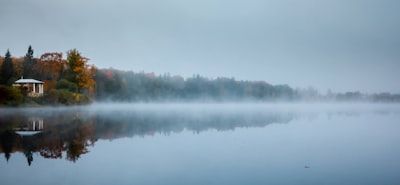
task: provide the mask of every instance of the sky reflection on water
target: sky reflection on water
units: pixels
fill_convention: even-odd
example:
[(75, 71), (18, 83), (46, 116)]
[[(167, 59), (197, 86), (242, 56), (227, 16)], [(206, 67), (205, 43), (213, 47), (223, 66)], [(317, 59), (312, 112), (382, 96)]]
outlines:
[[(320, 184), (399, 184), (400, 178), (396, 176), (400, 170), (399, 123), (400, 117), (398, 105), (359, 106), (317, 107), (258, 105), (214, 105), (210, 106), (170, 105), (135, 105), (96, 105), (89, 107), (42, 109), (1, 109), (0, 128), (1, 137), (0, 166), (0, 177), (5, 184), (129, 184)], [(43, 131), (32, 136), (21, 136), (15, 133), (15, 129), (20, 129), (30, 121), (43, 119)], [(7, 151), (10, 156), (6, 161)]]

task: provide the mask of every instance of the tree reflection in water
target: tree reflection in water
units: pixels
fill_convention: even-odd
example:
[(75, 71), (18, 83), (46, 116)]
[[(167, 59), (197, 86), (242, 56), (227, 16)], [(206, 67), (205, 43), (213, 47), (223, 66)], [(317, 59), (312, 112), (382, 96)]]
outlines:
[[(39, 153), (43, 158), (60, 159), (65, 155), (65, 159), (75, 162), (79, 159), (81, 155), (89, 152), (88, 146), (94, 146), (95, 142), (100, 139), (113, 139), (125, 137), (142, 136), (157, 133), (161, 133), (168, 134), (172, 132), (180, 132), (184, 130), (191, 130), (196, 133), (210, 129), (215, 129), (219, 131), (230, 130), (240, 127), (263, 127), (272, 123), (288, 123), (295, 115), (290, 113), (269, 111), (243, 112), (210, 112), (168, 111), (130, 110), (105, 110), (91, 111), (90, 109), (78, 108), (60, 108), (53, 110), (41, 109), (0, 110), (1, 115), (0, 120), (0, 153), (4, 153), (6, 159), (9, 160), (12, 153), (18, 152), (22, 153), (26, 156), (29, 166), (33, 162), (33, 153)], [(32, 117), (43, 123), (40, 132), (31, 132), (31, 134), (21, 134), (20, 130), (28, 128), (27, 125), (32, 124)]]

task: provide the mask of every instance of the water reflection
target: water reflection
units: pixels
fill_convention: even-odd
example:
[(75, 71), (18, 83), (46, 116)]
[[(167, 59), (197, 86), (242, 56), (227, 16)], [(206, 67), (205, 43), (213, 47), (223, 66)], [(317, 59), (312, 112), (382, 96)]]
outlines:
[(94, 145), (99, 139), (113, 139), (127, 137), (151, 135), (158, 133), (164, 134), (177, 133), (181, 132), (185, 130), (189, 130), (196, 134), (210, 129), (214, 129), (218, 131), (233, 130), (239, 127), (264, 127), (269, 124), (276, 123), (289, 123), (296, 115), (293, 113), (278, 111), (220, 111), (160, 110), (138, 109), (131, 110), (127, 109), (96, 109), (96, 110), (85, 108), (56, 108), (51, 110), (47, 109), (39, 108), (32, 109), (1, 110), (0, 125), (0, 153), (4, 153), (5, 157), (8, 161), (13, 153), (19, 152), (24, 154), (27, 160), (28, 165), (31, 165), (34, 153), (38, 153), (41, 157), (51, 159), (60, 159), (64, 158), (69, 161), (75, 162), (84, 154), (89, 152), (89, 147)]
[(11, 109), (0, 109), (0, 154), (3, 153), (8, 162), (14, 153), (23, 153), (27, 160), (28, 165), (32, 164), (34, 154), (49, 159), (60, 159), (64, 158), (69, 161), (76, 162), (80, 156), (89, 152), (89, 147), (94, 145), (98, 140), (105, 139), (111, 140), (118, 138), (152, 135), (157, 133), (167, 135), (181, 132), (185, 130), (198, 134), (204, 131), (212, 129), (219, 131), (233, 130), (237, 128), (248, 127), (263, 127), (275, 123), (287, 123), (300, 116), (312, 119), (323, 113), (330, 117), (337, 115), (356, 116), (370, 112), (377, 114), (387, 114), (394, 111), (398, 115), (399, 109), (384, 105), (383, 108), (368, 108), (368, 106), (360, 106), (356, 109), (347, 105), (341, 108), (330, 106), (323, 108), (319, 106), (304, 108), (304, 106), (282, 106), (278, 105), (266, 106), (239, 106), (234, 105), (203, 108), (193, 108), (193, 106), (177, 106), (180, 108), (164, 106), (147, 106), (137, 107), (130, 105), (112, 105), (100, 106), (96, 105), (87, 107), (43, 108)]
[(25, 123), (14, 129), (16, 133), (22, 136), (31, 136), (42, 132), (43, 130), (43, 119), (38, 117), (31, 117)]
[[(0, 109), (0, 177), (2, 184), (149, 184), (338, 184), (400, 184), (398, 179), (400, 149), (397, 144), (400, 140), (398, 133), (400, 116), (400, 105), (331, 105), (327, 106), (313, 105), (306, 106), (273, 104), (269, 105), (243, 105), (239, 104), (225, 105), (154, 105), (104, 104), (84, 107), (11, 109)], [(20, 178), (23, 173), (25, 178)]]

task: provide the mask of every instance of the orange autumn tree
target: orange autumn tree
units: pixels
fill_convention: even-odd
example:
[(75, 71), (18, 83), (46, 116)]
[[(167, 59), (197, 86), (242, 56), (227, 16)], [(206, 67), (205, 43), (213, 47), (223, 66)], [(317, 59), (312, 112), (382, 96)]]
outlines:
[(87, 64), (87, 63), (89, 59), (85, 57), (82, 56), (76, 49), (72, 49), (67, 52), (67, 64), (69, 68), (68, 69), (68, 78), (69, 80), (77, 85), (79, 94), (80, 93), (84, 91), (82, 90), (87, 90), (89, 94), (93, 95), (94, 91), (94, 87), (96, 83), (94, 79), (93, 79), (95, 75), (95, 67), (92, 65)]
[(41, 55), (40, 59), (38, 61), (38, 65), (35, 66), (34, 69), (38, 75), (40, 79), (44, 80), (46, 85), (45, 88), (46, 92), (47, 90), (48, 89), (52, 89), (56, 87), (56, 83), (60, 80), (63, 74), (66, 70), (67, 69), (66, 62), (66, 61), (62, 59), (62, 53), (53, 52), (49, 52)]
[(66, 69), (66, 64), (64, 60), (62, 58), (62, 53), (53, 52), (53, 53), (48, 52), (41, 55), (39, 62), (42, 70), (41, 74), (45, 75), (44, 79), (50, 79), (58, 81), (61, 77), (63, 73)]

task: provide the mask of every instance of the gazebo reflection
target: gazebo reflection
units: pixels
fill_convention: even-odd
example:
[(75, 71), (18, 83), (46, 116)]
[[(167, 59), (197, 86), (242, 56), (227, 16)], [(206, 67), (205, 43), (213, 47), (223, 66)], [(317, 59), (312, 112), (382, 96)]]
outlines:
[(42, 132), (44, 127), (43, 124), (43, 119), (38, 117), (32, 117), (28, 119), (26, 123), (17, 128), (14, 128), (15, 132), (16, 133), (22, 136), (31, 136)]

